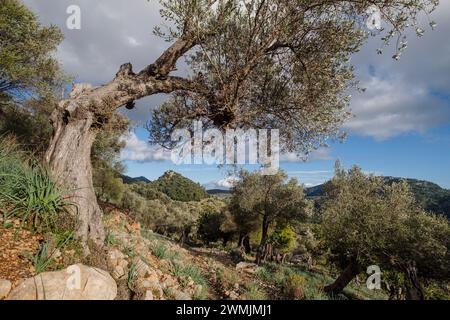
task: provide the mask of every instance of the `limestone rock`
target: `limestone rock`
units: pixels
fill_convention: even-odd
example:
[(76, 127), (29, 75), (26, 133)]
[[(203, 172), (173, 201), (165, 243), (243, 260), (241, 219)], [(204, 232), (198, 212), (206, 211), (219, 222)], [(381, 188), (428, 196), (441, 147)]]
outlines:
[(10, 294), (7, 299), (10, 300), (113, 300), (117, 294), (117, 286), (115, 281), (107, 272), (100, 269), (89, 267), (81, 264), (77, 264), (60, 271), (42, 273), (32, 278), (27, 279), (18, 285)]

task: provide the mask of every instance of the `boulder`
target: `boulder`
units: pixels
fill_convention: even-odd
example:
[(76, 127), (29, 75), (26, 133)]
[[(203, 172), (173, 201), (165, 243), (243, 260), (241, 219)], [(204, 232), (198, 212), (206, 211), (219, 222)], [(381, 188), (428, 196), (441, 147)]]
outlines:
[(11, 282), (7, 280), (0, 279), (0, 300), (2, 300), (7, 297), (11, 290), (12, 286)]
[(116, 283), (109, 273), (103, 270), (86, 266), (81, 264), (77, 264), (60, 271), (42, 273), (34, 277), (25, 280), (12, 290), (7, 300), (114, 300), (117, 294), (117, 287)]

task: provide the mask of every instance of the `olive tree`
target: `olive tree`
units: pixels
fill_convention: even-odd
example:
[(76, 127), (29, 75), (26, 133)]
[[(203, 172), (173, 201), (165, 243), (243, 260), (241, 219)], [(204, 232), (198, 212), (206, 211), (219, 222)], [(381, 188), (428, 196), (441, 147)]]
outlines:
[[(349, 61), (350, 55), (357, 51), (367, 37), (366, 22), (370, 15), (368, 8), (377, 5), (386, 24), (383, 33), (385, 42), (400, 35), (407, 26), (416, 26), (418, 14), (431, 12), (438, 4), (437, 0), (289, 0), (282, 1), (262, 0), (242, 1), (238, 0), (160, 0), (162, 17), (166, 20), (167, 29), (158, 28), (154, 31), (172, 44), (152, 63), (137, 72), (130, 63), (123, 64), (111, 81), (98, 87), (79, 85), (74, 87), (69, 97), (61, 102), (51, 117), (54, 133), (45, 158), (58, 182), (69, 185), (78, 210), (71, 211), (81, 220), (77, 234), (84, 244), (89, 239), (101, 246), (103, 240), (102, 213), (97, 203), (92, 183), (92, 168), (89, 160), (91, 147), (96, 136), (120, 107), (134, 108), (134, 100), (160, 93), (174, 93), (169, 104), (162, 107), (155, 115), (151, 128), (155, 141), (167, 142), (171, 130), (184, 124), (191, 119), (200, 119), (218, 128), (247, 127), (283, 128), (281, 135), (285, 148), (298, 151), (307, 150), (319, 145), (328, 137), (340, 135), (339, 127), (347, 116), (346, 106), (348, 102), (347, 89), (353, 85), (353, 69)], [(186, 57), (191, 71), (185, 76), (174, 75), (178, 60)]]
[(262, 262), (266, 252), (269, 238), (269, 229), (277, 224), (293, 223), (300, 220), (305, 219), (310, 212), (311, 206), (310, 202), (305, 199), (302, 187), (298, 183), (296, 179), (291, 179), (287, 182), (287, 174), (281, 171), (274, 175), (263, 175), (258, 172), (249, 173), (241, 170), (240, 179), (232, 188), (232, 197), (230, 201), (230, 210), (232, 214), (237, 213), (240, 217), (244, 212), (249, 214), (246, 218), (257, 222), (261, 231), (261, 237), (256, 259), (257, 264)]
[(61, 97), (62, 88), (66, 80), (54, 55), (58, 45), (63, 39), (62, 33), (54, 26), (42, 26), (35, 14), (18, 0), (1, 0), (0, 5), (0, 135), (11, 134), (15, 135), (22, 148), (41, 156), (45, 151), (51, 138), (52, 128), (48, 118)]
[(407, 299), (423, 299), (423, 293), (419, 281), (420, 277), (435, 279), (449, 279), (449, 254), (450, 224), (445, 218), (425, 213), (417, 204), (406, 182), (389, 185), (385, 184), (382, 178), (364, 174), (359, 168), (355, 167), (346, 172), (338, 167), (335, 176), (326, 186), (326, 198), (323, 205), (322, 220), (323, 237), (332, 255), (332, 259), (343, 271), (334, 283), (325, 288), (328, 293), (339, 294), (353, 278), (369, 266), (377, 265), (383, 270), (404, 272)]

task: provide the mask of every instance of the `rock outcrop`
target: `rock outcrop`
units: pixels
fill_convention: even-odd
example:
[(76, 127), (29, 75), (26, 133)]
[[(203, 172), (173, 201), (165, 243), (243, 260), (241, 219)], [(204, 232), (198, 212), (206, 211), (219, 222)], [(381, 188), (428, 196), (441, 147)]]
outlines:
[(70, 266), (66, 269), (54, 272), (46, 272), (25, 280), (12, 290), (6, 300), (113, 300), (117, 294), (117, 287), (116, 283), (109, 273), (103, 270), (86, 266), (81, 264)]

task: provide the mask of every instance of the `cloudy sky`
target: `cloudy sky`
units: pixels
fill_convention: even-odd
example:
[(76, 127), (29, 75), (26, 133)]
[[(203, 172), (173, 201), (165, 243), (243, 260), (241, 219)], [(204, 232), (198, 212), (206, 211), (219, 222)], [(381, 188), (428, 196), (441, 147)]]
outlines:
[[(351, 106), (354, 116), (345, 126), (350, 137), (343, 143), (330, 143), (330, 148), (315, 151), (308, 162), (302, 162), (291, 156), (283, 156), (281, 166), (290, 176), (297, 177), (306, 185), (320, 184), (332, 176), (334, 161), (339, 158), (345, 167), (358, 164), (366, 171), (377, 174), (426, 179), (450, 189), (450, 1), (443, 0), (441, 6), (431, 18), (439, 24), (434, 32), (428, 27), (423, 38), (409, 37), (408, 49), (399, 61), (392, 60), (394, 49), (386, 48), (383, 56), (375, 53), (380, 41), (371, 40), (353, 59), (361, 85), (367, 89), (365, 93), (354, 94)], [(155, 0), (24, 0), (39, 16), (43, 23), (59, 25), (66, 37), (59, 49), (58, 56), (65, 70), (76, 78), (76, 82), (87, 82), (97, 85), (107, 82), (113, 77), (122, 63), (131, 62), (136, 70), (154, 61), (168, 44), (152, 35), (152, 28), (161, 22)], [(176, 170), (188, 177), (212, 187), (227, 187), (230, 181), (227, 168), (219, 169), (213, 166), (175, 166), (168, 159), (168, 155), (146, 143), (147, 133), (141, 126), (150, 118), (152, 108), (163, 102), (166, 96), (158, 95), (139, 101), (136, 110), (125, 112), (134, 123), (134, 129), (126, 139), (128, 144), (122, 155), (131, 176), (144, 176), (154, 180), (166, 170)], [(70, 30), (66, 27), (67, 9), (71, 5), (78, 5), (81, 9), (81, 30)], [(186, 68), (180, 65), (180, 73)]]

